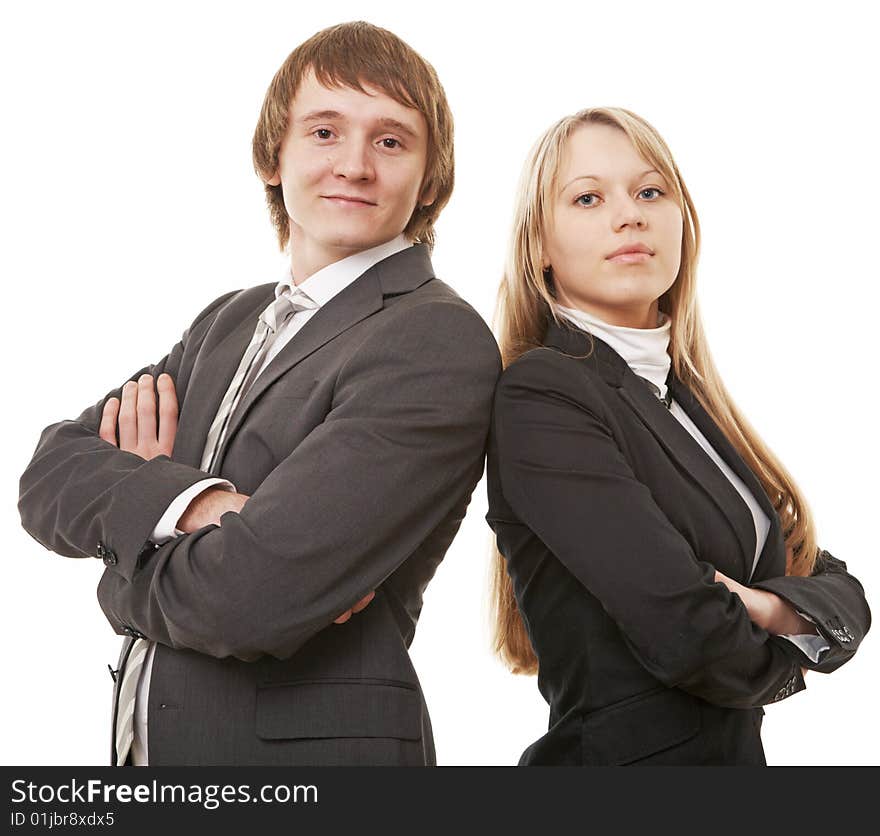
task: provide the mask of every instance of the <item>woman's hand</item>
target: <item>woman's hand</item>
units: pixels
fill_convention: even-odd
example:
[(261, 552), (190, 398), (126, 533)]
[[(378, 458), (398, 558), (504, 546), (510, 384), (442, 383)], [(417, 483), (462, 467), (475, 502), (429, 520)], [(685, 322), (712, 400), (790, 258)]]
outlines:
[(746, 608), (752, 621), (773, 635), (818, 635), (818, 631), (813, 623), (799, 615), (791, 605), (772, 592), (744, 586), (716, 570), (715, 581), (723, 583), (732, 592), (739, 596)]
[(335, 619), (333, 623), (340, 624), (346, 623), (351, 618), (352, 614), (357, 613), (364, 609), (373, 599), (375, 595), (375, 591), (371, 591), (350, 609)]

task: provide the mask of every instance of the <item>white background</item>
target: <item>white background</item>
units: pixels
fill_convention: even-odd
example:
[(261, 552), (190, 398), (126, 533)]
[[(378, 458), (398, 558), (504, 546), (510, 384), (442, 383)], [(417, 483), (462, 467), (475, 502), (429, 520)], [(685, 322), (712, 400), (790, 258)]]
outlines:
[[(45, 425), (76, 416), (146, 363), (162, 358), (205, 304), (223, 292), (275, 280), (283, 263), (251, 162), (250, 141), (267, 84), (293, 47), (322, 27), (358, 17), (394, 30), (435, 65), (456, 118), (457, 187), (439, 223), (434, 263), (438, 273), (489, 320), (502, 265), (516, 177), (532, 140), (559, 116), (589, 105), (622, 105), (646, 117), (666, 138), (690, 188), (705, 231), (700, 281), (703, 315), (716, 360), (736, 400), (804, 488), (817, 517), (821, 544), (847, 562), (878, 606), (877, 451), (878, 185), (875, 36), (858, 3), (646, 3), (410, 4), (381, 2), (103, 3), (99, 2), (6, 4), (0, 47), (3, 91), (2, 188), (3, 355), (6, 369), (0, 521), (7, 553), (2, 585), (1, 761), (8, 764), (106, 764), (109, 755), (110, 675), (121, 642), (105, 621), (94, 592), (104, 566), (97, 560), (72, 560), (49, 553), (23, 532), (17, 512), (18, 482)], [(489, 539), (482, 482), (459, 534), (429, 589), (412, 653), (430, 705), (440, 764), (510, 764), (546, 729), (547, 709), (532, 679), (511, 676), (489, 655), (485, 608)], [(856, 658), (833, 675), (809, 674), (808, 690), (768, 709), (763, 730), (767, 757), (772, 764), (878, 764), (878, 637), (871, 633)]]

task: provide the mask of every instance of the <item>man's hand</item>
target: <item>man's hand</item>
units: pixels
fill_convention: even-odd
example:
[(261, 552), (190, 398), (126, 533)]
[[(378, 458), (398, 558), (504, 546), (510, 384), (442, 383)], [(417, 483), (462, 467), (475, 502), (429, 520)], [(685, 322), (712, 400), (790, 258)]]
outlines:
[(353, 614), (361, 611), (371, 602), (375, 595), (375, 591), (371, 591), (362, 599), (349, 610), (344, 613), (334, 620), (334, 623), (341, 624), (347, 622)]
[[(160, 455), (171, 456), (177, 431), (178, 405), (174, 383), (170, 375), (161, 373), (155, 384), (159, 397), (159, 427), (156, 426), (156, 400), (152, 375), (144, 373), (136, 382), (130, 381), (123, 386), (121, 404), (117, 398), (111, 398), (105, 403), (98, 435), (104, 440), (128, 452), (132, 452), (148, 460)], [(178, 529), (188, 534), (210, 524), (221, 525), (220, 516), (229, 511), (239, 512), (250, 496), (211, 486), (193, 499), (176, 525)], [(353, 614), (362, 611), (374, 598), (375, 592), (371, 591), (351, 608), (334, 620), (337, 625), (347, 622)]]
[[(159, 427), (156, 426), (156, 400), (152, 375), (144, 373), (137, 382), (129, 381), (123, 386), (121, 404), (118, 398), (111, 398), (105, 403), (98, 435), (104, 440), (123, 450), (134, 453), (148, 460), (160, 455), (171, 456), (177, 429), (178, 409), (175, 386), (170, 375), (162, 373), (156, 382), (159, 398)], [(119, 439), (117, 443), (117, 418), (119, 427)]]
[(239, 513), (249, 498), (249, 495), (234, 492), (218, 487), (209, 487), (196, 496), (191, 502), (177, 523), (177, 528), (188, 534), (210, 524), (221, 525), (221, 516), (228, 511)]
[(723, 583), (732, 592), (739, 596), (746, 608), (752, 621), (773, 635), (818, 635), (818, 631), (813, 623), (799, 615), (793, 607), (774, 593), (768, 591), (747, 587), (715, 570), (715, 581)]
[[(191, 533), (206, 525), (212, 524), (221, 525), (220, 516), (228, 511), (239, 512), (249, 498), (247, 495), (231, 492), (219, 487), (210, 487), (194, 498), (177, 524), (177, 528), (187, 533)], [(348, 621), (354, 613), (361, 612), (373, 599), (376, 591), (371, 591), (351, 608), (335, 619), (333, 623), (342, 624)]]
[[(156, 426), (156, 400), (152, 376), (145, 373), (136, 382), (130, 381), (123, 386), (121, 404), (117, 398), (109, 398), (105, 405), (98, 435), (104, 440), (128, 452), (132, 452), (148, 460), (160, 455), (171, 456), (177, 431), (178, 405), (173, 379), (167, 374), (160, 375), (156, 382), (159, 398), (159, 427)], [(176, 525), (187, 534), (212, 523), (219, 525), (221, 515), (228, 511), (239, 512), (249, 496), (217, 488), (208, 488), (193, 500)]]

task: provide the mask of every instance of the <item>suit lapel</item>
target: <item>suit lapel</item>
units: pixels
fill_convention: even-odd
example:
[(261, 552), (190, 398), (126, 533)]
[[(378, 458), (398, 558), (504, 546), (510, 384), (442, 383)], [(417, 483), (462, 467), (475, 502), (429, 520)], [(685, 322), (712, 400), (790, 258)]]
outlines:
[[(753, 571), (747, 573), (746, 577), (755, 580), (763, 579), (765, 573), (769, 572), (768, 576), (778, 575), (784, 571), (784, 545), (779, 517), (760, 482), (753, 472), (691, 391), (672, 375), (670, 381), (670, 387), (674, 399), (688, 415), (713, 448), (742, 481), (753, 495), (770, 522), (770, 527), (765, 542)], [(752, 556), (754, 553), (754, 527), (750, 525), (752, 532)], [(781, 569), (779, 559), (782, 554)]]
[[(631, 407), (673, 460), (698, 483), (728, 521), (741, 547), (744, 578), (748, 578), (753, 564), (755, 552), (755, 531), (750, 512), (742, 498), (727, 478), (698, 443), (641, 380), (628, 369), (629, 374), (624, 374), (620, 391), (621, 398)], [(723, 451), (716, 449), (724, 459)]]
[(212, 325), (212, 329), (231, 329), (216, 345), (202, 356), (197, 357), (179, 419), (179, 429), (175, 442), (173, 456), (175, 460), (196, 468), (200, 467), (206, 439), (220, 403), (229, 386), (255, 330), (258, 317), (274, 296), (275, 284), (266, 284), (247, 291), (239, 304), (221, 314)]
[(672, 376), (670, 382), (670, 387), (674, 398), (718, 453), (744, 483), (753, 494), (764, 512), (771, 518), (776, 513), (760, 482), (715, 422), (708, 414), (699, 401), (678, 379)]
[[(756, 545), (754, 524), (748, 507), (729, 480), (690, 434), (653, 393), (649, 387), (631, 370), (624, 359), (601, 339), (593, 337), (594, 351), (582, 361), (593, 367), (606, 382), (618, 390), (619, 395), (656, 439), (671, 459), (701, 487), (728, 521), (740, 545), (744, 577), (748, 579), (753, 565)], [(673, 396), (719, 454), (754, 492), (757, 481), (749, 471), (749, 479), (744, 479), (741, 470), (749, 470), (702, 408), (698, 416), (694, 407), (696, 400), (671, 374), (669, 381)], [(545, 340), (546, 344), (577, 356), (590, 352), (589, 338), (582, 331), (551, 321)], [(758, 500), (767, 498), (759, 485)]]
[[(217, 459), (218, 472), (226, 451), (253, 405), (263, 396), (276, 380), (307, 357), (359, 322), (381, 310), (384, 305), (384, 297), (409, 292), (432, 278), (433, 273), (427, 249), (424, 245), (416, 245), (399, 252), (374, 265), (325, 304), (306, 323), (261, 372), (234, 410)], [(209, 364), (212, 368), (223, 368), (228, 373), (221, 376), (226, 383), (210, 385), (210, 415), (199, 438), (204, 439), (222, 398), (253, 332), (261, 307), (236, 329), (232, 338), (225, 340), (217, 349), (220, 353), (218, 357), (211, 356)], [(263, 307), (268, 304), (274, 289), (273, 285), (269, 296), (262, 300)]]

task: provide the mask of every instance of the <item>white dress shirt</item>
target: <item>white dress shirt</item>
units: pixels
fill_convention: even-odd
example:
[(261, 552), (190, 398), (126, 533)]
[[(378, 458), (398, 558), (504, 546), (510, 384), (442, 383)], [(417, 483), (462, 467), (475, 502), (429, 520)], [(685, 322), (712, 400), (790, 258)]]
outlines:
[[(275, 298), (279, 297), (286, 286), (304, 293), (317, 304), (317, 308), (297, 312), (282, 326), (254, 378), (258, 377), (272, 360), (318, 310), (372, 266), (413, 244), (402, 234), (388, 242), (352, 255), (324, 267), (300, 283), (295, 283), (289, 265), (285, 267), (282, 277), (275, 289)], [(194, 498), (209, 487), (216, 486), (235, 492), (235, 486), (226, 479), (211, 477), (195, 483), (176, 497), (170, 504), (160, 519), (150, 537), (153, 542), (162, 543), (186, 533), (177, 529), (176, 524)], [(148, 699), (155, 648), (155, 643), (151, 643), (138, 682), (133, 723), (132, 762), (135, 766), (146, 766), (148, 747), (147, 739)]]
[[(661, 398), (665, 398), (667, 391), (666, 381), (671, 365), (671, 358), (668, 353), (671, 319), (662, 312), (658, 312), (658, 326), (650, 330), (612, 325), (582, 310), (558, 306), (562, 315), (577, 327), (592, 334), (606, 343), (624, 359), (635, 374), (646, 379), (659, 388)], [(736, 489), (749, 509), (755, 526), (756, 547), (750, 574), (750, 578), (756, 566), (770, 529), (770, 520), (746, 485), (716, 451), (677, 402), (672, 399), (669, 411), (697, 442)], [(830, 648), (830, 644), (820, 635), (787, 635), (783, 637), (791, 641), (813, 661), (818, 663), (821, 652)], [(798, 613), (809, 620), (809, 616)]]

